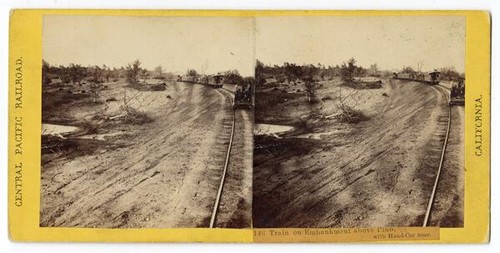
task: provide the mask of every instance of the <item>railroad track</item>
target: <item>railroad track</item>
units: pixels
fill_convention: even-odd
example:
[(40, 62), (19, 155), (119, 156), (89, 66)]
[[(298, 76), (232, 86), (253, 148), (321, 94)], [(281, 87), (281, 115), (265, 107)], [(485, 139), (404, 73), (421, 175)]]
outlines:
[(226, 179), (227, 172), (229, 165), (234, 136), (235, 126), (235, 113), (232, 108), (232, 104), (233, 98), (231, 95), (231, 93), (224, 89), (221, 93), (218, 88), (216, 91), (229, 98), (230, 103), (230, 107), (232, 118), (232, 123), (230, 137), (227, 151), (224, 165), (219, 186), (211, 217), (209, 227), (214, 228), (217, 221), (217, 216), (224, 187)]
[[(432, 190), (431, 195), (428, 202), (424, 219), (422, 227), (426, 227), (428, 225), (430, 218), (435, 199), (435, 197), (440, 178), (443, 165), (445, 157), (446, 149), (450, 132), (451, 122), (451, 107), (448, 106), (447, 111), (447, 115), (440, 116), (438, 120), (438, 124), (446, 123), (446, 133), (444, 139), (443, 145), (441, 149), (441, 153), (440, 160)], [(440, 88), (434, 86), (430, 86), (436, 90), (444, 96), (446, 101), (448, 96), (447, 91), (445, 91), (446, 87), (439, 86)]]

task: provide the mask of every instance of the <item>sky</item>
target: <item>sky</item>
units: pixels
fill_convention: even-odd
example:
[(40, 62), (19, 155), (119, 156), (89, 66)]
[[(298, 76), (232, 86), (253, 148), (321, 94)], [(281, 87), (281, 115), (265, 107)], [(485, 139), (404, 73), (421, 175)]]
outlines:
[(220, 71), (236, 69), (244, 76), (253, 76), (255, 60), (254, 52), (255, 46), (254, 20), (250, 18), (230, 17), (138, 17), (116, 16), (44, 16), (43, 23), (43, 57), (49, 64), (56, 65), (80, 64), (84, 66), (93, 65), (117, 67), (125, 66), (138, 58), (144, 67), (152, 71), (156, 66), (161, 65), (165, 71), (184, 74), (189, 67), (208, 74), (214, 74)]
[(453, 66), (458, 72), (463, 72), (465, 68), (465, 17), (457, 16), (413, 16), (409, 17), (393, 16), (377, 17), (261, 17), (256, 20), (256, 57), (265, 64), (280, 64), (286, 62), (330, 65), (334, 66), (354, 57), (361, 66), (368, 67), (372, 64), (376, 63), (380, 69), (397, 70), (407, 66), (424, 71)]
[(253, 76), (255, 58), (267, 64), (281, 64), (285, 62), (329, 65), (336, 66), (354, 56), (360, 66), (368, 67), (375, 62), (380, 69), (397, 70), (407, 66), (424, 71), (451, 66), (462, 73), (465, 68), (465, 17), (457, 16), (414, 16), (332, 17), (219, 17), (143, 17), (121, 16), (49, 16), (44, 16), (43, 27), (43, 58), (52, 65), (65, 65), (72, 63), (84, 65), (104, 65), (115, 67), (120, 67), (139, 59), (144, 67), (152, 70), (160, 64), (165, 71), (183, 74), (189, 68), (193, 68), (202, 73), (211, 74), (236, 68), (243, 76)]

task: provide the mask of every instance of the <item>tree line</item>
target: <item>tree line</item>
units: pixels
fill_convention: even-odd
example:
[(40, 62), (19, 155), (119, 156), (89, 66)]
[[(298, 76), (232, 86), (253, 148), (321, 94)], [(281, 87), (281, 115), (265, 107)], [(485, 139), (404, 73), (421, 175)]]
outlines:
[[(238, 70), (234, 69), (232, 70), (222, 71), (217, 73), (216, 75), (220, 75), (224, 77), (224, 83), (233, 84), (249, 84), (254, 82), (254, 78), (252, 77), (244, 77), (240, 74)], [(202, 77), (203, 75), (199, 73), (194, 69), (188, 69), (185, 75), (197, 78)]]
[[(440, 72), (440, 80), (456, 81), (464, 78), (466, 74), (458, 72), (453, 66), (447, 66), (449, 67), (444, 67), (434, 70)], [(401, 73), (407, 73), (415, 76), (421, 72), (420, 70), (416, 70), (409, 66), (404, 66), (401, 71)]]
[(356, 64), (356, 60), (352, 58), (347, 61), (335, 66), (327, 66), (320, 63), (316, 64), (304, 64), (300, 65), (295, 63), (285, 62), (281, 65), (267, 65), (257, 59), (255, 69), (257, 84), (264, 84), (268, 78), (274, 78), (277, 82), (282, 83), (286, 82), (290, 83), (299, 80), (309, 83), (319, 81), (331, 80), (336, 77), (340, 77), (344, 81), (348, 82), (353, 81), (356, 76), (376, 75), (380, 74), (376, 64), (372, 64), (369, 68), (365, 68)]
[(120, 78), (125, 78), (131, 85), (140, 82), (140, 79), (154, 78), (159, 79), (173, 79), (175, 75), (166, 72), (160, 64), (151, 71), (145, 68), (141, 67), (141, 62), (137, 60), (125, 66), (119, 68), (102, 65), (83, 66), (79, 64), (70, 63), (68, 66), (61, 65), (57, 66), (51, 64), (44, 60), (42, 60), (42, 84), (50, 84), (53, 79), (59, 79), (64, 83), (80, 84), (84, 81), (100, 84), (99, 83), (114, 81)]

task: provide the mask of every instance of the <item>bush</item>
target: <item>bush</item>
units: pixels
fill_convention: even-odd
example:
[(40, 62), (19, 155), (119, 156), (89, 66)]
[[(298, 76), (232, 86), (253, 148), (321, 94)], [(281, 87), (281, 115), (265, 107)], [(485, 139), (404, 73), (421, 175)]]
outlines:
[(364, 113), (359, 110), (355, 109), (352, 107), (343, 103), (339, 105), (340, 112), (341, 111), (339, 115), (339, 120), (343, 122), (356, 124), (362, 121), (368, 120), (368, 118)]
[(139, 111), (136, 109), (127, 105), (125, 105), (120, 107), (124, 112), (125, 110), (125, 115), (122, 119), (123, 124), (124, 123), (133, 124), (139, 125), (151, 122), (154, 120), (149, 115), (144, 112)]

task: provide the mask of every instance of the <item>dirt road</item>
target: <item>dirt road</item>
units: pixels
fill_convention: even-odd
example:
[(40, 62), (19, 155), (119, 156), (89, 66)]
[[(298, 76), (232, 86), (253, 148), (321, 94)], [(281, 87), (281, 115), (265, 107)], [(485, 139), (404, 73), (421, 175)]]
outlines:
[(128, 134), (128, 138), (116, 137), (122, 145), (115, 148), (104, 148), (91, 154), (77, 157), (60, 156), (42, 165), (41, 208), (41, 226), (127, 228), (156, 227), (160, 228), (175, 227), (207, 227), (209, 222), (225, 158), (229, 137), (227, 124), (231, 121), (231, 109), (227, 97), (206, 86), (181, 83), (174, 83), (163, 92), (143, 92), (127, 90), (129, 97), (135, 96), (132, 102), (151, 115), (154, 121), (137, 127)]
[[(350, 97), (344, 102), (353, 106), (364, 113), (369, 119), (356, 124), (342, 123), (323, 115), (333, 115), (337, 109), (339, 87), (327, 83), (317, 91), (318, 97), (330, 97), (309, 110), (321, 116), (322, 120), (312, 121), (308, 134), (302, 130), (283, 135), (281, 139), (266, 137), (257, 137), (255, 141), (254, 185), (253, 210), (255, 227), (350, 227), (421, 226), (440, 156), (440, 150), (444, 125), (439, 123), (440, 119), (447, 114), (447, 101), (444, 95), (431, 87), (422, 83), (391, 80), (385, 80), (382, 89), (368, 90), (353, 90), (344, 87), (341, 91), (344, 97)], [(305, 117), (297, 113), (300, 109), (300, 101), (287, 101), (288, 104), (299, 103), (293, 113), (294, 118)], [(281, 108), (277, 108), (275, 112), (266, 112), (264, 116), (286, 112)]]

